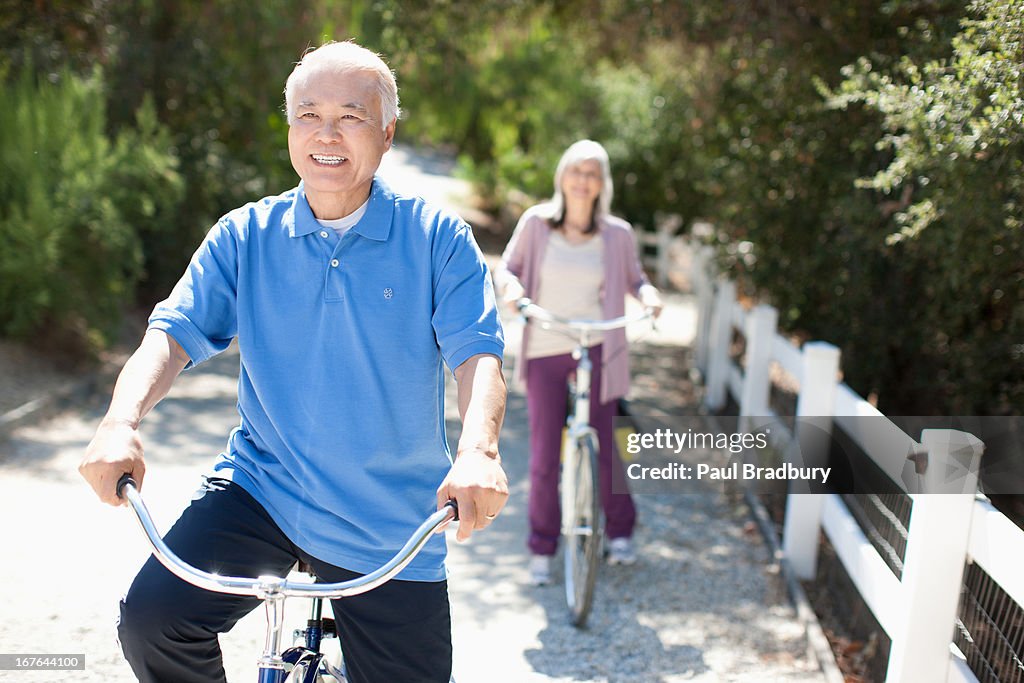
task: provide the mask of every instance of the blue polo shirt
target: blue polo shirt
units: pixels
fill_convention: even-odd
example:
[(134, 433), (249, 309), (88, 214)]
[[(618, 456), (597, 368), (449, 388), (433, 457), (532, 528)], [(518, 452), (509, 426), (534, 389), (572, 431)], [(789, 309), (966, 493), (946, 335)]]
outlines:
[[(453, 369), (475, 354), (503, 355), (503, 337), (488, 271), (468, 225), (457, 217), (424, 203), (422, 199), (397, 195), (375, 177), (365, 216), (341, 237), (316, 221), (301, 186), (227, 213), (210, 231), (168, 299), (157, 305), (148, 324), (173, 336), (196, 365), (224, 350), (237, 335), (241, 356), (237, 404), (241, 419), (214, 468), (250, 492), (296, 545), (326, 562), (361, 573), (373, 570), (392, 556), (422, 520), (436, 508), (436, 489), (452, 465), (444, 425), (444, 364)], [(404, 580), (438, 581), (444, 578), (445, 541), (437, 534), (401, 575)]]

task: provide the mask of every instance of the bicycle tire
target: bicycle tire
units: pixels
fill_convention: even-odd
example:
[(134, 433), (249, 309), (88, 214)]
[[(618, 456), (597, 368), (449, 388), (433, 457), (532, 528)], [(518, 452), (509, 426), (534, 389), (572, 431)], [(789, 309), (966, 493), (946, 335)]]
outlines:
[(572, 624), (580, 629), (585, 626), (592, 607), (601, 553), (600, 549), (603, 533), (598, 484), (598, 449), (592, 434), (577, 439), (574, 445), (575, 452), (569, 455), (576, 458), (575, 482), (562, 482), (575, 487), (575, 509), (563, 510), (563, 515), (570, 515), (569, 524), (563, 526), (563, 554), (565, 569), (565, 594)]

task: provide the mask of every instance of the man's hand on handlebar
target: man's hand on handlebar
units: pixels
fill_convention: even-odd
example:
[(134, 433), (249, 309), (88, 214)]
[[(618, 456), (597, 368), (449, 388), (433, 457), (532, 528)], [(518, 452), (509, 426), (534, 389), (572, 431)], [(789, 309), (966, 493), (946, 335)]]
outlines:
[(507, 477), (500, 463), (500, 457), (494, 457), (479, 450), (468, 450), (458, 455), (451, 469), (439, 488), (437, 494), (439, 508), (449, 500), (455, 500), (458, 506), (459, 528), (456, 539), (461, 542), (469, 539), (473, 532), (486, 528), (498, 515), (507, 501), (509, 495)]
[(90, 485), (102, 502), (115, 506), (123, 505), (125, 501), (117, 496), (116, 485), (123, 474), (131, 474), (140, 489), (141, 488), (145, 472), (142, 443), (137, 431), (137, 426), (126, 420), (107, 417), (100, 424), (95, 435), (87, 448), (86, 453), (78, 468), (80, 473)]

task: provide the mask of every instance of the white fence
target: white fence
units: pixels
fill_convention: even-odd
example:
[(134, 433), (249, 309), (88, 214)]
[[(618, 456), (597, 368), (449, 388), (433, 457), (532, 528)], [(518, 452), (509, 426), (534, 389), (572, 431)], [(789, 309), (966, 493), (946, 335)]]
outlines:
[(656, 226), (654, 231), (636, 230), (636, 235), (642, 262), (645, 268), (653, 272), (656, 286), (663, 288), (669, 285), (671, 275), (679, 269), (677, 256), (674, 252), (675, 248), (683, 246), (683, 242), (675, 235), (682, 225), (682, 218), (677, 214), (658, 214), (656, 218)]
[[(974, 562), (1019, 606), (1024, 604), (1024, 533), (979, 494), (928, 494), (941, 488), (939, 467), (925, 468), (919, 491), (909, 493), (912, 505), (901, 575), (896, 575), (866, 536), (841, 496), (830, 494), (788, 495), (782, 544), (786, 561), (799, 578), (810, 579), (816, 575), (819, 534), (823, 530), (859, 593), (891, 641), (886, 679), (888, 683), (978, 681), (953, 641), (965, 568)], [(967, 469), (975, 472), (985, 446), (971, 434), (949, 430), (923, 430), (918, 440), (898, 427), (838, 379), (841, 350), (827, 342), (809, 342), (798, 348), (776, 332), (777, 310), (763, 304), (748, 310), (737, 302), (733, 283), (715, 276), (710, 247), (689, 244), (690, 282), (698, 304), (698, 328), (694, 352), (696, 365), (705, 378), (705, 402), (710, 410), (722, 409), (731, 394), (742, 416), (770, 416), (771, 369), (775, 363), (798, 383), (796, 417), (815, 416), (815, 427), (839, 426), (894, 482), (906, 481), (905, 475), (933, 455), (944, 461), (952, 451), (974, 461)], [(736, 331), (746, 340), (743, 368), (730, 359), (730, 348)], [(1024, 680), (1019, 643), (1016, 656), (1010, 646), (1010, 668), (1021, 673), (1010, 681)], [(871, 430), (863, 429), (865, 415), (874, 417)]]

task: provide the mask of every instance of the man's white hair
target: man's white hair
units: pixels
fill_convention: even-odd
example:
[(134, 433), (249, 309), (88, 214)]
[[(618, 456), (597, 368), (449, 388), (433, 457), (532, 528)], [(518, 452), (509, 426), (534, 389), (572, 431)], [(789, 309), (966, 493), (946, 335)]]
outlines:
[(296, 90), (312, 75), (320, 69), (327, 69), (336, 72), (361, 71), (373, 74), (376, 78), (382, 113), (382, 128), (385, 128), (400, 116), (398, 90), (394, 74), (379, 55), (351, 41), (330, 42), (307, 52), (297, 64), (287, 79), (285, 87), (285, 102), (287, 118), (289, 125), (294, 121), (295, 111), (297, 104), (294, 100)]

